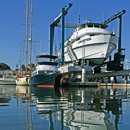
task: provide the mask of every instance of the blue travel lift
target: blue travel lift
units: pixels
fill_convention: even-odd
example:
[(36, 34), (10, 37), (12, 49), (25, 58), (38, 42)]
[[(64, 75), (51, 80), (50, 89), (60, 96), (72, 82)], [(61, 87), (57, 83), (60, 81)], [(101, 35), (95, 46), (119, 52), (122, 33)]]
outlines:
[(107, 24), (116, 19), (117, 17), (118, 19), (118, 35), (119, 39), (118, 44), (117, 53), (114, 54), (114, 60), (111, 60), (111, 56), (109, 57), (109, 61), (108, 62), (104, 62), (103, 64), (107, 64), (107, 70), (109, 71), (116, 70), (114, 71), (123, 70), (123, 63), (121, 62), (123, 62), (125, 58), (125, 54), (123, 53), (125, 53), (125, 49), (121, 48), (121, 35), (122, 29), (121, 31), (122, 27), (122, 15), (127, 11), (123, 10), (121, 11), (116, 14), (115, 14), (108, 19), (103, 22), (103, 24)]
[[(118, 44), (117, 53), (114, 54), (114, 60), (111, 60), (111, 56), (110, 55), (109, 61), (103, 63), (102, 65), (105, 64), (107, 64), (107, 69), (108, 71), (113, 70), (123, 70), (123, 64), (120, 62), (123, 62), (125, 57), (124, 51), (126, 50), (122, 48), (121, 47), (121, 35), (122, 19), (122, 15), (127, 11), (123, 10), (118, 12), (116, 13), (118, 14), (115, 14), (103, 22), (102, 23), (102, 24), (106, 24), (106, 25), (114, 20), (118, 18), (118, 34), (119, 40)], [(68, 12), (68, 10), (72, 7), (72, 3), (69, 3), (69, 5), (64, 7), (63, 9), (62, 7), (62, 13), (61, 13), (55, 18), (53, 22), (50, 23), (50, 54), (51, 56), (53, 52), (53, 48), (54, 34), (54, 30), (55, 26), (60, 27), (62, 27), (62, 54), (60, 58), (61, 58), (62, 65), (64, 62), (64, 27), (72, 28), (76, 28), (77, 26), (78, 25), (70, 24), (64, 24), (64, 17)], [(95, 67), (95, 73), (100, 71), (100, 66), (96, 66), (98, 67)], [(62, 25), (60, 25), (60, 22), (59, 24), (61, 17), (62, 19)]]
[(68, 6), (65, 6), (65, 8), (62, 8), (62, 13), (61, 13), (55, 18), (53, 22), (50, 23), (50, 54), (51, 56), (53, 52), (53, 48), (54, 34), (54, 30), (55, 26), (58, 26), (58, 22), (59, 24), (61, 17), (62, 19), (62, 53), (61, 60), (63, 64), (64, 62), (64, 17), (68, 12), (68, 11), (72, 6), (72, 5), (70, 2)]

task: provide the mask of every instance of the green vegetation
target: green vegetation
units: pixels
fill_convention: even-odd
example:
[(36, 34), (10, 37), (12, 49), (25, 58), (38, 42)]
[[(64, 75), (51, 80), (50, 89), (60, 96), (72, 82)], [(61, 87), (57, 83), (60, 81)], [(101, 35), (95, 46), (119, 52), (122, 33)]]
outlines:
[(0, 63), (0, 70), (11, 70), (11, 69), (8, 65), (4, 63)]
[[(0, 63), (0, 70), (11, 70), (10, 66), (8, 66), (8, 65), (4, 63)], [(21, 70), (24, 71), (26, 70), (26, 68), (24, 64), (22, 65), (21, 66)], [(35, 68), (35, 64), (31, 64), (31, 70), (34, 70)], [(28, 64), (27, 70), (30, 70), (30, 64)], [(16, 66), (16, 70), (19, 70), (19, 68), (17, 64)]]
[[(30, 64), (28, 64), (27, 70), (26, 67), (23, 63), (20, 68), (21, 71), (26, 71), (24, 70), (30, 71), (28, 70), (34, 70), (35, 68), (35, 64), (31, 64), (31, 69), (30, 68)], [(16, 70), (19, 70), (19, 68), (17, 64), (16, 66)]]

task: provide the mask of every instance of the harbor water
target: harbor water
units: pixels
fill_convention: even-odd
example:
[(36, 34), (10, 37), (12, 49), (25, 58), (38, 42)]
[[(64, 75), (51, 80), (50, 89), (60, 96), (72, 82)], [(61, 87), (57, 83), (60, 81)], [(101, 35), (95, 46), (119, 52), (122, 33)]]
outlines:
[(130, 118), (130, 85), (122, 86), (110, 86), (88, 87), (67, 87), (61, 88), (61, 87), (54, 89), (34, 89), (33, 87), (27, 86), (2, 85), (1, 85), (0, 86), (0, 130), (129, 130), (130, 128), (129, 118)]

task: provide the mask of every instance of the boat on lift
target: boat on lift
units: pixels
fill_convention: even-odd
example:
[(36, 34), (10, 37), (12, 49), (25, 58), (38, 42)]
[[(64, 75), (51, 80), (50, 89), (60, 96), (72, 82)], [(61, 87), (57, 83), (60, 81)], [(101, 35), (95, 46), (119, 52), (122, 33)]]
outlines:
[[(65, 62), (69, 62), (78, 61), (80, 64), (83, 58), (84, 59), (86, 63), (88, 59), (89, 61), (89, 65), (93, 66), (98, 65), (100, 65), (110, 56), (111, 52), (117, 48), (118, 41), (118, 37), (112, 32), (111, 32), (106, 29), (108, 26), (107, 24), (99, 23), (93, 23), (89, 21), (88, 21), (83, 24), (77, 27), (73, 32), (73, 33), (69, 39), (65, 41), (64, 46), (64, 60)], [(61, 56), (60, 52), (59, 54), (59, 58)]]

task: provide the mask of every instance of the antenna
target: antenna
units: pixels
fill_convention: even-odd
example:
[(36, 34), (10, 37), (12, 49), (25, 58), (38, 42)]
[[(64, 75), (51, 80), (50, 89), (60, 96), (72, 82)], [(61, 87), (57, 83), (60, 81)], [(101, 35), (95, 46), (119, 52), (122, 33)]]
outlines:
[(80, 12), (81, 2), (79, 6), (78, 18), (78, 22), (77, 27), (80, 23)]
[(102, 0), (101, 0), (101, 4), (102, 10), (102, 23), (104, 21), (104, 17), (103, 10), (103, 4)]
[(113, 28), (113, 34), (115, 34), (115, 28)]

